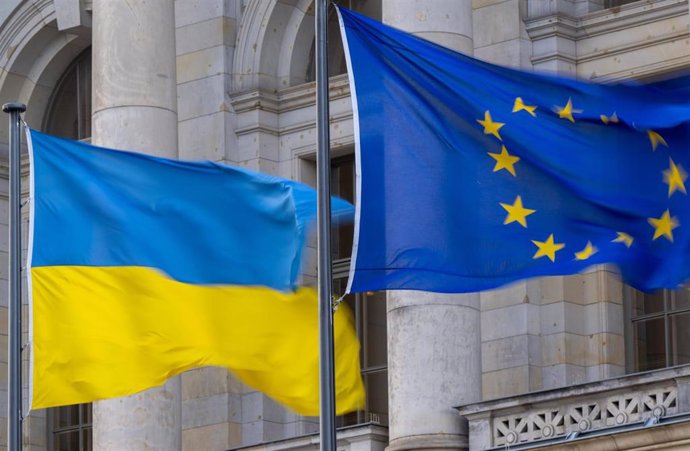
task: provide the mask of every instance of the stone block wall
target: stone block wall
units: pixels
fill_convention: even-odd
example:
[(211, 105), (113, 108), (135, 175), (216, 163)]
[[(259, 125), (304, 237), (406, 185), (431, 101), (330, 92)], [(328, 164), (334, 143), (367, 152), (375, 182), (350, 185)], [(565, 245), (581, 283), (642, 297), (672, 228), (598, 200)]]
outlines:
[(199, 159), (237, 162), (235, 138), (233, 128), (233, 114), (228, 100), (240, 9), (239, 2), (229, 2), (222, 0), (175, 0), (176, 47), (177, 69), (179, 157), (183, 159)]

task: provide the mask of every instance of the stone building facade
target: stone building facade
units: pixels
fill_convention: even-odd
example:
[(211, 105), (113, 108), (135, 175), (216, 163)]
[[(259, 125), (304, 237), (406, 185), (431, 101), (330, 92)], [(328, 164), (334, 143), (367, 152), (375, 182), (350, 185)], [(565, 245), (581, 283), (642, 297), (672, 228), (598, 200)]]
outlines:
[[(362, 370), (369, 397), (365, 410), (338, 418), (340, 450), (461, 449), (590, 449), (605, 450), (690, 449), (690, 366), (690, 315), (690, 290), (641, 294), (623, 285), (610, 267), (600, 266), (575, 276), (529, 280), (498, 290), (469, 295), (442, 295), (418, 292), (363, 293), (347, 299), (355, 311), (362, 345)], [(90, 139), (96, 144), (183, 159), (206, 159), (246, 167), (315, 184), (314, 0), (1, 0), (0, 5), (0, 102), (19, 101), (27, 104), (26, 123), (37, 129), (76, 139)], [(595, 81), (634, 79), (645, 83), (690, 69), (689, 0), (337, 0), (338, 4), (447, 46), (497, 64), (568, 75)], [(224, 369), (204, 368), (187, 372), (163, 386), (129, 398), (30, 412), (23, 424), (26, 451), (122, 450), (215, 451), (234, 449), (318, 449), (318, 419), (297, 416), (240, 383)], [(352, 199), (354, 186), (352, 106), (336, 18), (330, 16), (330, 70), (332, 174), (333, 193)], [(334, 271), (336, 292), (344, 287), (353, 230), (344, 225), (334, 233)], [(0, 129), (0, 251), (7, 250), (7, 127)], [(0, 265), (0, 344), (7, 341), (7, 265)], [(303, 279), (308, 285), (316, 282), (315, 251), (313, 242), (306, 253)], [(0, 387), (0, 451), (6, 449), (6, 387)], [(7, 354), (0, 352), (0, 380), (6, 381)]]

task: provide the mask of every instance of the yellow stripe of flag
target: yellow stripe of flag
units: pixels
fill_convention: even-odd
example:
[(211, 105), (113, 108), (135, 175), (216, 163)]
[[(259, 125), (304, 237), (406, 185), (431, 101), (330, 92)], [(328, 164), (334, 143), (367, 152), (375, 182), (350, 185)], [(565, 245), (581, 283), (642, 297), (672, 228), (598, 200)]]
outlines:
[[(303, 288), (294, 293), (284, 293), (264, 287), (192, 285), (174, 281), (159, 271), (144, 267), (47, 266), (32, 268), (34, 350), (33, 409), (84, 402), (132, 394), (150, 387), (163, 384), (167, 379), (188, 369), (209, 365), (229, 368), (246, 383), (303, 415), (318, 415), (318, 305), (314, 290)], [(363, 408), (364, 392), (359, 371), (359, 347), (349, 310), (341, 307), (334, 316), (336, 379), (336, 411), (340, 414)]]

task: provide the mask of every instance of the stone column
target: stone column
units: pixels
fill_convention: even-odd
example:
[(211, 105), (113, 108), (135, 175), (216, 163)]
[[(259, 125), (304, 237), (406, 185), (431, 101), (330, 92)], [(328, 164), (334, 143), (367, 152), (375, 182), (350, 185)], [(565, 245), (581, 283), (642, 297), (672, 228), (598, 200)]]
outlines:
[(115, 147), (173, 158), (177, 158), (177, 101), (174, 6), (170, 0), (151, 0), (147, 2), (114, 2), (110, 0), (93, 0), (93, 114), (92, 118), (93, 142), (98, 145)]
[[(94, 144), (109, 147), (138, 151), (173, 158), (177, 157), (177, 110), (174, 3), (170, 0), (128, 1), (93, 0), (93, 106), (92, 127)], [(132, 451), (180, 451), (180, 378), (175, 378), (162, 387), (151, 389), (134, 396), (94, 403), (94, 450), (99, 451), (127, 450)]]
[[(468, 450), (467, 425), (452, 407), (481, 400), (480, 310), (478, 294), (454, 295), (409, 291), (388, 292), (387, 306), (388, 316), (389, 389), (390, 444), (387, 450), (436, 449)], [(383, 22), (468, 54), (473, 54), (472, 2), (463, 0), (383, 0)]]

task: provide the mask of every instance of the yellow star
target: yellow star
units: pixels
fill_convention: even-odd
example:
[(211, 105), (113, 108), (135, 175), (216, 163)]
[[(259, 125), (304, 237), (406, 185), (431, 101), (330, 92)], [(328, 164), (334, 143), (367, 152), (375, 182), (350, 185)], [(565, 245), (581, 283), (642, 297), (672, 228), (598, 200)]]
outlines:
[(491, 134), (498, 138), (498, 139), (502, 141), (499, 132), (500, 128), (504, 126), (504, 123), (494, 122), (491, 117), (490, 112), (487, 110), (485, 113), (484, 120), (477, 120), (477, 122), (481, 124), (484, 128), (484, 134)]
[(514, 168), (514, 164), (518, 162), (521, 158), (509, 154), (505, 146), (502, 146), (500, 154), (494, 153), (488, 153), (496, 162), (493, 172), (496, 172), (502, 169), (506, 170), (514, 176), (517, 176)]
[(515, 99), (514, 105), (512, 111), (514, 113), (521, 111), (526, 111), (535, 118), (536, 116), (535, 110), (537, 109), (537, 106), (533, 106), (524, 104), (523, 100), (520, 96)]
[(620, 121), (619, 120), (617, 115), (615, 111), (611, 116), (601, 115), (600, 116), (601, 121), (605, 124), (613, 123), (617, 123)]
[(574, 109), (572, 103), (571, 99), (569, 98), (565, 106), (562, 107), (558, 106), (555, 107), (555, 111), (559, 116), (559, 118), (567, 119), (574, 123), (575, 121), (572, 113), (580, 113), (583, 111), (578, 109)]
[(675, 217), (671, 217), (668, 208), (660, 218), (648, 218), (648, 221), (651, 226), (655, 228), (655, 232), (653, 237), (653, 241), (662, 236), (665, 236), (669, 241), (673, 242), (673, 237), (672, 230), (679, 227), (679, 223)]
[(671, 197), (673, 193), (677, 190), (683, 192), (681, 193), (687, 194), (686, 189), (684, 183), (688, 176), (681, 166), (676, 166), (672, 159), (669, 158), (670, 166), (668, 170), (663, 171), (663, 175), (664, 183), (669, 184), (668, 196)]
[(663, 144), (666, 148), (668, 145), (664, 138), (658, 133), (654, 131), (650, 130), (647, 131), (650, 142), (654, 151), (656, 150), (659, 144)]
[(611, 241), (614, 242), (618, 242), (623, 243), (627, 246), (626, 247), (630, 248), (634, 240), (632, 236), (624, 232), (615, 232), (617, 233), (617, 237)]
[(565, 247), (565, 244), (561, 243), (554, 243), (554, 237), (551, 233), (545, 242), (540, 242), (535, 240), (531, 240), (538, 248), (537, 252), (534, 254), (533, 259), (536, 259), (545, 256), (549, 258), (553, 262), (555, 262), (555, 253)]
[(578, 260), (585, 260), (589, 258), (593, 255), (598, 252), (598, 250), (595, 246), (594, 247), (590, 241), (588, 241), (584, 249), (580, 251), (575, 253), (575, 258)]
[(524, 208), (522, 203), (521, 196), (518, 195), (515, 200), (513, 205), (502, 203), (499, 204), (508, 212), (508, 214), (504, 222), (504, 225), (514, 222), (517, 222), (527, 229), (526, 216), (533, 214), (536, 210)]

